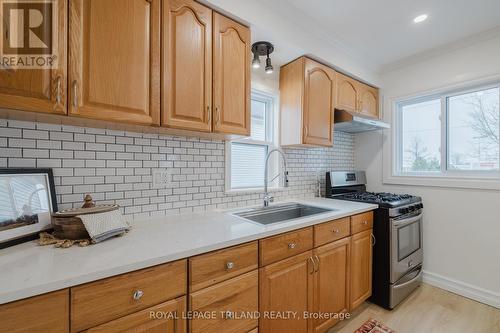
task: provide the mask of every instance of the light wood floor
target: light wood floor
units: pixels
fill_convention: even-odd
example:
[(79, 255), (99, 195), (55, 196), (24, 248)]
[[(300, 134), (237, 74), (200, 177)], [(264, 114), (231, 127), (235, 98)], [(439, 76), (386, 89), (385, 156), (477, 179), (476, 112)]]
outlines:
[(500, 310), (429, 285), (423, 284), (408, 298), (391, 312), (373, 304), (365, 303), (353, 312), (351, 319), (341, 322), (327, 333), (352, 333), (367, 320), (372, 318), (380, 321), (399, 333), (496, 333), (500, 333)]

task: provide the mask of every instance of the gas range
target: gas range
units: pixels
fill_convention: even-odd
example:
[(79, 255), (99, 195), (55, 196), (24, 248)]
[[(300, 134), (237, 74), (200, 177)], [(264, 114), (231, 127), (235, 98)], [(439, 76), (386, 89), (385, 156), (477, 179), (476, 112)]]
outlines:
[(372, 294), (370, 300), (374, 303), (389, 309), (393, 308), (409, 295), (412, 291), (420, 285), (422, 277), (423, 249), (423, 231), (423, 206), (421, 197), (405, 194), (383, 193), (366, 192), (366, 177), (364, 171), (344, 172), (337, 172), (333, 171), (326, 174), (326, 197), (328, 198), (377, 204), (379, 208), (373, 211), (373, 223), (372, 236), (373, 240), (372, 285)]
[(407, 194), (398, 194), (383, 192), (375, 193), (377, 192), (355, 192), (341, 195), (334, 196), (333, 198), (347, 200), (378, 204), (381, 207), (385, 207), (390, 208), (403, 206), (411, 204), (416, 202), (420, 202), (422, 198)]
[[(398, 215), (407, 213), (410, 211), (421, 209), (423, 207), (421, 197), (408, 194), (399, 194), (384, 192), (370, 192), (366, 191), (366, 177), (364, 172), (359, 171), (353, 172), (328, 172), (326, 175), (326, 193), (325, 197), (335, 199), (354, 201), (377, 204), (382, 208), (386, 208), (391, 210), (392, 215), (396, 214)], [(401, 210), (394, 208), (402, 208)]]

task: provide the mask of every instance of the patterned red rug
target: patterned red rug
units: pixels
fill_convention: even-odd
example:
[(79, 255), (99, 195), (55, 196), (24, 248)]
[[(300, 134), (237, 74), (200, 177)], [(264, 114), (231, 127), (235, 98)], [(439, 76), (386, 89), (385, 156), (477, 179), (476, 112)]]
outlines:
[(353, 333), (395, 333), (397, 332), (393, 330), (382, 323), (374, 319), (369, 319), (359, 328)]

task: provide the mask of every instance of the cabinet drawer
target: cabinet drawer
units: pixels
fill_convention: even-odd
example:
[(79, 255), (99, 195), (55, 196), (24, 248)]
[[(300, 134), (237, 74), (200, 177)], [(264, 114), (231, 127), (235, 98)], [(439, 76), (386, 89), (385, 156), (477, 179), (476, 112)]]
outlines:
[(371, 212), (368, 212), (352, 216), (351, 217), (351, 233), (354, 234), (358, 233), (362, 231), (371, 229), (373, 226), (373, 211), (369, 211)]
[(186, 311), (186, 295), (176, 299), (148, 308), (117, 319), (89, 329), (84, 333), (111, 333), (134, 332), (171, 332), (182, 333), (186, 332), (186, 320), (183, 318)]
[(260, 266), (264, 266), (269, 264), (292, 256), (303, 252), (313, 248), (313, 232), (312, 227), (302, 229), (270, 237), (259, 241), (259, 258)]
[(344, 218), (328, 222), (317, 225), (314, 226), (314, 246), (317, 247), (324, 244), (346, 237), (350, 235), (350, 217)]
[(69, 293), (67, 289), (59, 291), (53, 292), (6, 304), (0, 306), (0, 332), (22, 333), (35, 333), (37, 332), (42, 333), (46, 332), (57, 333), (62, 333), (69, 332)]
[(186, 260), (178, 261), (108, 278), (98, 281), (71, 288), (71, 328), (72, 332), (80, 331), (115, 319), (180, 296), (186, 293), (186, 283), (187, 277)]
[(250, 331), (258, 325), (258, 318), (252, 318), (249, 316), (242, 316), (242, 314), (258, 312), (258, 270), (253, 271), (220, 283), (193, 293), (190, 296), (190, 310), (199, 313), (210, 314), (214, 313), (214, 317), (200, 318), (193, 318), (190, 322), (190, 331), (193, 333), (204, 332), (202, 333), (219, 332), (246, 332)]
[(258, 242), (254, 242), (220, 250), (213, 252), (193, 257), (189, 259), (189, 266), (190, 272), (189, 277), (190, 281), (189, 286), (191, 292), (196, 291), (228, 279), (255, 269), (258, 267)]

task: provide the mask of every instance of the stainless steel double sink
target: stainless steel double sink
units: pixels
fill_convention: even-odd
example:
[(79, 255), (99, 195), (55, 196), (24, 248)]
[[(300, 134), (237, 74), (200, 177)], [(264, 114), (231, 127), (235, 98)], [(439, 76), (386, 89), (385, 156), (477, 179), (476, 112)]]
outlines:
[(291, 220), (324, 213), (334, 211), (337, 209), (330, 209), (312, 206), (296, 203), (288, 203), (286, 204), (281, 204), (251, 209), (234, 213), (230, 213), (241, 218), (265, 225), (281, 222), (287, 222)]

